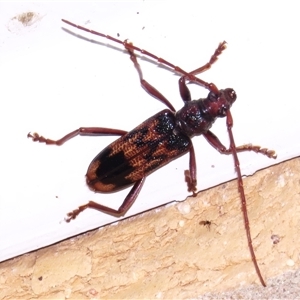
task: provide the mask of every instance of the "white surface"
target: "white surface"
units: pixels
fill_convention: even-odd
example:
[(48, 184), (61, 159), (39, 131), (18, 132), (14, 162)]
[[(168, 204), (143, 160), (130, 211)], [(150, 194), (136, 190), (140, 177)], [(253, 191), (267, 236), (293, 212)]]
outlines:
[[(231, 111), (234, 118), (234, 134), (237, 145), (252, 142), (278, 151), (278, 159), (274, 160), (252, 153), (239, 154), (243, 174), (248, 175), (263, 167), (300, 155), (299, 94), (299, 22), (297, 1), (248, 2), (230, 1), (175, 1), (169, 2), (137, 1), (133, 2), (39, 3), (0, 3), (0, 41), (1, 123), (0, 256), (0, 261), (55, 242), (73, 235), (116, 221), (116, 218), (91, 210), (84, 212), (74, 221), (68, 224), (64, 222), (65, 214), (92, 199), (117, 209), (129, 190), (111, 194), (95, 194), (86, 187), (84, 175), (90, 162), (115, 137), (77, 137), (60, 147), (34, 143), (26, 137), (28, 132), (35, 131), (46, 137), (56, 139), (81, 126), (99, 126), (130, 130), (148, 117), (165, 108), (162, 104), (148, 96), (140, 86), (137, 74), (128, 56), (122, 47), (100, 38), (80, 31), (61, 22), (62, 18), (116, 37), (119, 33), (121, 41), (128, 38), (138, 46), (152, 52), (189, 71), (206, 63), (219, 43), (226, 39), (228, 47), (213, 68), (199, 77), (209, 82), (213, 82), (220, 88), (232, 87), (236, 90), (238, 98)], [(148, 177), (140, 195), (126, 217), (170, 201), (186, 199), (187, 194), (183, 171), (188, 168), (188, 154)], [(236, 177), (232, 156), (222, 156), (200, 137), (194, 139), (198, 170), (198, 189), (204, 189)], [(178, 76), (146, 59), (140, 60), (145, 78), (167, 97), (177, 109), (183, 107), (178, 90)], [(212, 130), (228, 146), (228, 138), (224, 119), (217, 121)], [(15, 16), (31, 11), (36, 14), (32, 22), (24, 27)], [(194, 99), (206, 97), (208, 91), (198, 86), (190, 85)]]

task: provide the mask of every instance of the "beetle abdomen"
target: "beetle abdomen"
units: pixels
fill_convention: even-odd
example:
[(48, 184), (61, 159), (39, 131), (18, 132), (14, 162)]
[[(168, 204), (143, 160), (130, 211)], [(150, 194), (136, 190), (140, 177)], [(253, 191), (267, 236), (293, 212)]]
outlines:
[(105, 192), (110, 192), (125, 188), (163, 166), (172, 160), (187, 152), (191, 146), (191, 141), (189, 137), (175, 130), (176, 124), (175, 114), (169, 110), (163, 110), (145, 121), (134, 129), (112, 143), (97, 155), (91, 163), (87, 172), (87, 184), (96, 191)]

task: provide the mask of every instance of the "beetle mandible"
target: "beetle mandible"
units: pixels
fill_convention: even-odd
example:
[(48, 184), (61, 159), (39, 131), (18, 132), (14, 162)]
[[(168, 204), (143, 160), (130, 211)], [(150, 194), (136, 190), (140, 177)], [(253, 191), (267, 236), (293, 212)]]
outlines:
[[(237, 97), (235, 92), (232, 88), (228, 88), (219, 90), (215, 84), (206, 82), (195, 76), (207, 70), (217, 61), (218, 57), (226, 47), (226, 42), (221, 42), (207, 64), (190, 72), (184, 70), (159, 57), (128, 42), (119, 40), (108, 35), (88, 29), (65, 20), (61, 20), (74, 27), (105, 38), (123, 45), (127, 50), (139, 76), (142, 87), (152, 96), (165, 104), (168, 108), (157, 113), (129, 132), (117, 129), (94, 127), (81, 127), (66, 135), (58, 140), (47, 139), (36, 133), (29, 133), (28, 137), (41, 143), (61, 145), (70, 139), (78, 135), (117, 135), (122, 136), (102, 150), (93, 160), (88, 168), (86, 176), (87, 185), (94, 191), (104, 193), (117, 191), (132, 185), (134, 185), (118, 210), (91, 201), (67, 214), (67, 222), (75, 218), (83, 211), (89, 207), (111, 215), (118, 216), (124, 215), (136, 199), (143, 186), (146, 176), (182, 155), (189, 152), (189, 170), (186, 175), (189, 190), (195, 195), (197, 189), (196, 160), (191, 138), (195, 136), (203, 135), (210, 144), (222, 154), (232, 154), (238, 179), (238, 187), (240, 195), (243, 215), (250, 253), (258, 276), (262, 285), (266, 286), (258, 266), (252, 243), (243, 184), (237, 152), (250, 151), (263, 154), (270, 158), (276, 158), (275, 151), (249, 144), (236, 147), (232, 131), (233, 121), (230, 109)], [(143, 78), (143, 74), (134, 52), (135, 50), (171, 68), (181, 76), (179, 80), (179, 90), (184, 106), (177, 112), (171, 103), (157, 90)], [(210, 130), (216, 119), (225, 117), (230, 141), (230, 145), (227, 149)], [(208, 98), (192, 100), (186, 81), (200, 85), (209, 90)]]

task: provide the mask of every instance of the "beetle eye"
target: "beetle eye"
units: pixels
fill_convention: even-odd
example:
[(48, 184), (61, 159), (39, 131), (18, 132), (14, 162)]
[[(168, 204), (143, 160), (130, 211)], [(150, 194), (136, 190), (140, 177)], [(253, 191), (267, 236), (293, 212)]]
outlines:
[(230, 102), (228, 103), (233, 104), (235, 101), (237, 97), (237, 96), (234, 90), (230, 88), (229, 88), (227, 89), (226, 90), (226, 99)]

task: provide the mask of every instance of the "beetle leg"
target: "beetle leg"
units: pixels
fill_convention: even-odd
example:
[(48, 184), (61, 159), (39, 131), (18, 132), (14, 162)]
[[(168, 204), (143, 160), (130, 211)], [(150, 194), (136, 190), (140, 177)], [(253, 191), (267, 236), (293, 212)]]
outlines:
[[(252, 151), (265, 155), (270, 158), (274, 158), (274, 160), (277, 156), (274, 150), (270, 150), (266, 148), (263, 148), (259, 146), (250, 144), (244, 144), (244, 145), (236, 147), (236, 152)], [(217, 136), (210, 131), (207, 131), (207, 132), (203, 134), (207, 141), (217, 150), (222, 154), (227, 154), (225, 155), (232, 154), (233, 152), (231, 148), (227, 149), (220, 141)]]
[[(189, 74), (196, 75), (200, 73), (204, 72), (211, 68), (212, 64), (213, 64), (217, 61), (218, 57), (222, 52), (222, 51), (226, 49), (226, 43), (224, 40), (223, 42), (219, 44), (218, 48), (217, 48), (212, 56), (211, 55), (210, 61), (201, 67), (196, 69), (193, 71), (189, 72)], [(184, 102), (191, 101), (191, 97), (190, 92), (187, 86), (185, 80), (189, 77), (187, 76), (181, 76), (179, 80), (179, 88), (181, 97)]]
[(196, 196), (197, 186), (196, 188), (197, 182), (196, 165), (196, 161), (194, 149), (192, 145), (189, 151), (190, 156), (189, 163), (189, 170), (186, 170), (184, 174), (185, 174), (185, 181), (187, 182), (188, 186), (188, 190), (189, 192), (193, 192), (193, 196)]
[(196, 75), (206, 71), (211, 68), (212, 64), (213, 64), (217, 61), (218, 57), (226, 48), (226, 43), (224, 40), (223, 42), (219, 44), (218, 48), (217, 48), (212, 56), (211, 55), (210, 61), (201, 67), (194, 70), (188, 73), (191, 74)]
[(175, 109), (171, 103), (155, 88), (150, 84), (143, 78), (143, 74), (140, 66), (138, 62), (137, 61), (136, 55), (134, 54), (134, 50), (129, 46), (133, 44), (128, 43), (124, 43), (126, 50), (129, 52), (130, 56), (131, 59), (138, 73), (140, 80), (140, 82), (142, 86), (147, 92), (149, 94), (153, 97), (165, 104), (171, 111), (175, 112)]
[(187, 77), (184, 76), (180, 77), (179, 82), (179, 89), (182, 100), (185, 102), (191, 101), (191, 95), (189, 90), (186, 84), (186, 78)]
[(57, 145), (59, 146), (65, 143), (65, 142), (78, 135), (86, 136), (86, 135), (90, 136), (97, 135), (116, 135), (121, 136), (127, 133), (127, 132), (123, 130), (106, 128), (96, 127), (79, 127), (81, 128), (77, 129), (70, 133), (66, 135), (62, 138), (58, 140), (53, 140), (45, 138), (36, 133), (28, 133), (27, 137), (32, 139), (34, 142), (38, 141), (38, 142), (47, 144), (48, 145)]
[[(201, 67), (194, 70), (195, 71), (189, 72), (189, 74), (196, 75), (200, 73), (204, 72), (211, 68), (212, 64), (213, 64), (217, 61), (218, 57), (222, 52), (222, 51), (226, 49), (226, 43), (225, 41), (221, 43), (220, 43), (218, 47), (215, 51), (213, 55), (211, 56), (210, 61)], [(184, 102), (191, 101), (191, 97), (190, 92), (185, 82), (188, 77), (189, 76), (182, 76), (179, 80), (179, 88), (181, 97)]]
[(117, 210), (97, 203), (93, 201), (90, 201), (86, 204), (78, 207), (78, 208), (67, 214), (66, 222), (70, 222), (71, 220), (76, 218), (79, 214), (88, 208), (94, 209), (114, 216), (119, 217), (123, 216), (127, 212), (134, 202), (139, 194), (145, 181), (146, 177), (143, 177), (143, 178), (137, 181), (132, 188), (126, 197), (121, 206)]

